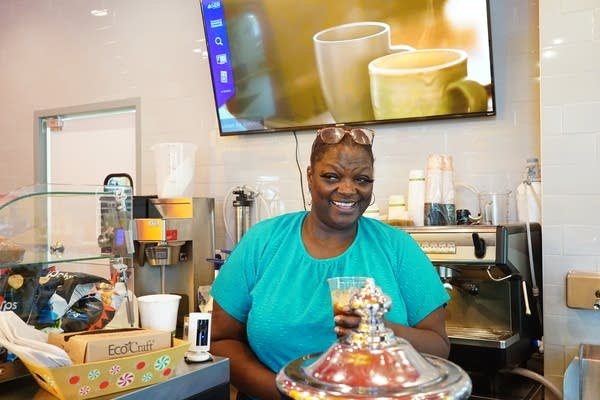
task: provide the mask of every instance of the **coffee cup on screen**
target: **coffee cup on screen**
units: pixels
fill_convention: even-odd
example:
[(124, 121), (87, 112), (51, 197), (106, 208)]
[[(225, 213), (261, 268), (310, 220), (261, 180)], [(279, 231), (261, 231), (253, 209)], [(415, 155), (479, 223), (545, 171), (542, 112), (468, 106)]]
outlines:
[(408, 45), (391, 45), (390, 27), (387, 23), (365, 21), (339, 25), (318, 32), (313, 37), (317, 68), (324, 98), (329, 111), (336, 122), (366, 121), (373, 120), (374, 116), (371, 105), (368, 69), (369, 62), (376, 58), (393, 53), (414, 50)]
[(467, 80), (467, 53), (459, 49), (421, 49), (413, 51), (388, 55), (375, 59), (369, 63), (370, 88), (374, 115), (376, 119), (408, 118), (471, 112), (482, 112), (487, 109), (488, 95), (484, 86), (474, 80)]

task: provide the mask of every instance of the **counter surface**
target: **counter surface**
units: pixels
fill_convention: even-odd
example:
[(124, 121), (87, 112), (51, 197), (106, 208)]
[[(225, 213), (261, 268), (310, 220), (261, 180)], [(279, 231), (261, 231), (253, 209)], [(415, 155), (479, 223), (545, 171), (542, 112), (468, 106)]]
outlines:
[[(108, 399), (131, 400), (143, 400), (165, 398), (172, 400), (195, 398), (196, 399), (223, 399), (229, 397), (229, 359), (213, 356), (213, 360), (205, 363), (186, 364), (184, 360), (176, 367), (176, 375), (164, 382), (132, 390), (94, 398), (100, 400)], [(30, 375), (0, 384), (0, 400), (21, 400), (25, 399), (44, 400), (56, 400), (57, 398), (48, 392), (40, 388), (33, 378)], [(210, 393), (203, 398), (202, 393)]]

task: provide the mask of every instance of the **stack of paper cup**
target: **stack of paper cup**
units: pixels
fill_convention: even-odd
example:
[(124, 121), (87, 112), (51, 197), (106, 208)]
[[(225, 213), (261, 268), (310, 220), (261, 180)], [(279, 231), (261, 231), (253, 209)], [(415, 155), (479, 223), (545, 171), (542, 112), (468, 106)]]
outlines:
[(456, 220), (454, 198), (454, 189), (452, 156), (444, 154), (431, 154), (428, 159), (425, 193), (425, 208), (424, 213), (425, 225), (452, 225), (456, 224)]
[(439, 154), (430, 154), (428, 160), (425, 193), (424, 218), (425, 225), (445, 225), (444, 213), (442, 209), (442, 156)]
[(446, 225), (456, 225), (455, 195), (454, 184), (453, 161), (451, 155), (442, 155), (442, 203), (445, 209)]

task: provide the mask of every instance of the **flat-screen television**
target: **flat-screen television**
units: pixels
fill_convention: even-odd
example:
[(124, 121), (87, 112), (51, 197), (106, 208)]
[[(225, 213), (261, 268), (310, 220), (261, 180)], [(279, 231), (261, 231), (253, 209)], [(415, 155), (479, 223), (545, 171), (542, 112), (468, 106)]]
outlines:
[(221, 135), (227, 135), (302, 130), (331, 125), (359, 125), (446, 118), (496, 115), (490, 30), (489, 0), (200, 0), (214, 96)]

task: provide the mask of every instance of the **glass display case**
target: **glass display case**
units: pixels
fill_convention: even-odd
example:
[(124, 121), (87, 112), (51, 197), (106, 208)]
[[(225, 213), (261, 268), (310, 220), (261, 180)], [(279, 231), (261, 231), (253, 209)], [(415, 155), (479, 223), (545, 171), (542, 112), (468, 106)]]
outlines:
[[(129, 291), (133, 292), (131, 256), (133, 252), (132, 227), (132, 188), (127, 186), (87, 186), (40, 184), (22, 188), (13, 192), (0, 196), (0, 311), (14, 311), (27, 323), (39, 329), (88, 330), (100, 328), (112, 318), (117, 309), (112, 292), (108, 297), (103, 293), (120, 285), (125, 288), (121, 301), (129, 300)], [(0, 344), (0, 382), (20, 372), (8, 353)], [(91, 320), (92, 306), (97, 307), (99, 322)], [(89, 321), (74, 321), (82, 315), (86, 316)], [(74, 310), (70, 320), (66, 320), (70, 310)]]

